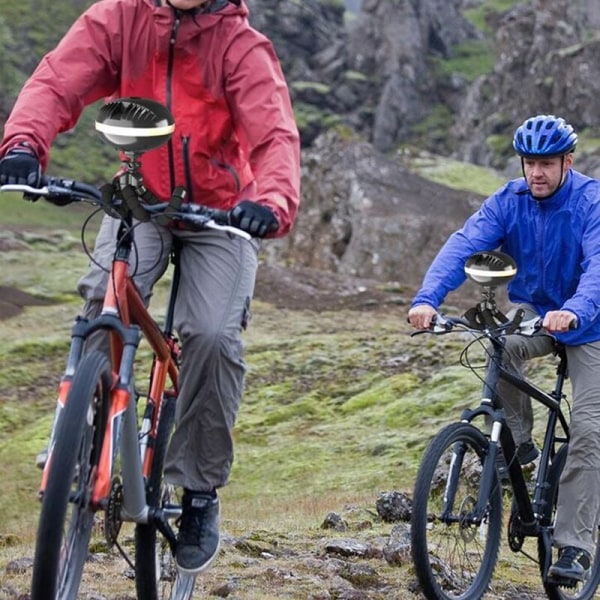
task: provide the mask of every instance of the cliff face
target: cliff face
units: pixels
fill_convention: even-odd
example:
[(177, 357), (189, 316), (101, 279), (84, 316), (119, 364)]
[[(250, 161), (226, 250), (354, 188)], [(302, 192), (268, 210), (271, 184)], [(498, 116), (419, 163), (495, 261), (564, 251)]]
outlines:
[[(432, 150), (470, 162), (506, 171), (507, 176), (519, 176), (510, 143), (515, 127), (532, 114), (553, 113), (562, 115), (589, 139), (600, 121), (600, 37), (594, 30), (600, 23), (600, 5), (592, 0), (536, 0), (518, 4), (504, 15), (492, 15), (487, 25), (492, 32), (495, 63), (490, 72), (470, 82), (456, 75), (435, 76), (434, 61), (452, 58), (458, 44), (480, 40), (482, 35), (463, 18), (463, 9), (480, 5), (480, 0), (363, 0), (361, 14), (355, 19), (345, 19), (339, 5), (308, 0), (295, 6), (275, 0), (254, 0), (254, 13), (274, 35), (289, 75), (296, 107), (312, 106), (321, 116), (304, 127), (303, 203), (295, 230), (287, 239), (268, 245), (268, 259), (360, 276), (418, 284), (425, 270), (449, 233), (460, 227), (469, 213), (481, 202), (481, 198), (432, 184), (404, 170), (397, 160), (389, 159), (389, 150), (414, 141), (418, 130), (436, 113), (444, 115), (428, 136), (418, 138)], [(361, 141), (323, 133), (323, 115), (333, 115), (363, 137)], [(577, 167), (590, 174), (600, 176), (596, 150), (590, 145), (577, 152)]]
[(356, 15), (345, 12), (342, 4), (312, 0), (295, 3), (278, 0), (249, 0), (253, 23), (268, 34), (274, 42), (291, 85), (295, 105), (301, 107), (313, 107), (316, 117), (303, 128), (303, 143), (308, 146), (320, 131), (323, 124), (335, 118), (364, 135), (380, 150), (386, 151), (411, 134), (413, 127), (428, 116), (440, 102), (447, 86), (439, 87), (434, 78), (430, 62), (431, 57), (449, 58), (453, 47), (481, 35), (461, 16), (461, 0), (363, 0), (360, 13)]
[(562, 0), (543, 0), (517, 6), (499, 22), (496, 36), (497, 62), (492, 73), (479, 79), (470, 89), (455, 122), (454, 132), (457, 140), (457, 155), (466, 161), (502, 167), (504, 162), (493, 152), (493, 135), (505, 133), (532, 114), (553, 113), (562, 115), (580, 131), (589, 128), (597, 128), (600, 121), (600, 105), (597, 100), (600, 89), (600, 37), (594, 29), (598, 25), (600, 17), (600, 5), (589, 1), (569, 2)]
[(476, 194), (457, 191), (421, 178), (402, 167), (396, 159), (388, 158), (366, 142), (344, 138), (331, 132), (319, 136), (303, 154), (302, 203), (293, 232), (285, 238), (264, 245), (265, 258), (268, 262), (315, 268), (348, 276), (398, 282), (411, 287), (418, 285), (430, 261), (446, 239), (480, 203), (482, 198)]
[[(358, 16), (344, 11), (342, 3), (307, 0), (297, 3), (274, 0), (249, 0), (254, 22), (273, 38), (289, 78), (295, 105), (311, 114), (303, 125), (303, 141), (307, 147), (332, 120), (339, 120), (361, 134), (379, 150), (386, 152), (406, 142), (414, 142), (470, 162), (503, 168), (510, 153), (509, 144), (498, 138), (509, 138), (515, 126), (529, 115), (548, 111), (563, 115), (579, 129), (594, 128), (600, 120), (600, 104), (596, 102), (600, 85), (600, 33), (600, 5), (593, 0), (535, 0), (519, 3), (505, 14), (488, 14), (487, 34), (473, 27), (464, 16), (465, 9), (480, 6), (481, 0), (363, 0)], [(480, 41), (487, 35), (495, 63), (490, 72), (470, 82), (456, 73), (439, 74), (434, 65), (456, 57), (461, 45)], [(439, 125), (423, 125), (436, 119)]]
[(372, 98), (364, 98), (370, 110), (369, 121), (355, 114), (360, 124), (371, 126), (371, 139), (376, 148), (383, 151), (389, 150), (414, 133), (414, 126), (425, 119), (441, 103), (444, 92), (434, 77), (431, 64), (431, 58), (447, 59), (452, 55), (453, 47), (479, 35), (473, 27), (465, 20), (460, 11), (460, 0), (421, 0), (394, 2), (387, 0), (364, 0), (363, 5), (363, 14), (350, 33), (347, 47), (349, 68), (370, 78)]

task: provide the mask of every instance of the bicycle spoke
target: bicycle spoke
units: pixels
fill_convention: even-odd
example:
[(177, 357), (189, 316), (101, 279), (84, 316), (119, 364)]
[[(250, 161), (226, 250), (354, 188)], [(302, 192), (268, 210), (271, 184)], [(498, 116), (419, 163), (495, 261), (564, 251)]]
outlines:
[[(171, 599), (186, 600), (191, 596), (193, 581), (188, 595), (173, 595), (178, 589), (178, 575), (173, 554), (166, 538), (160, 533), (157, 522), (136, 525), (135, 538), (136, 557), (135, 568), (136, 586), (138, 597), (147, 600), (167, 600)], [(166, 507), (176, 506), (178, 502), (174, 488), (166, 484), (163, 478), (163, 468), (166, 451), (174, 421), (175, 397), (165, 395), (161, 409), (161, 420), (154, 445), (154, 452), (151, 473), (146, 486), (148, 503), (151, 508), (159, 511)], [(169, 511), (171, 518), (177, 512)]]

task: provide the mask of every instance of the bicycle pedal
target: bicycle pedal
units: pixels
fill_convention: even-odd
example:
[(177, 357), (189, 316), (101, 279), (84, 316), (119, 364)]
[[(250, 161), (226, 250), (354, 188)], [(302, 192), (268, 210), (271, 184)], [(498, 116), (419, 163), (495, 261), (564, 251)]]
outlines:
[(575, 588), (580, 582), (576, 580), (571, 578), (557, 577), (548, 576), (547, 581), (550, 583), (560, 587)]

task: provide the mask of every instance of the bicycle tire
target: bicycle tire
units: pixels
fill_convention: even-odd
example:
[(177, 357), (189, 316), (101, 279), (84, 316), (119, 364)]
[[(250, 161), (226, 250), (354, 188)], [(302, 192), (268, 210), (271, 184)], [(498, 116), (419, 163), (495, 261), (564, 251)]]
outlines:
[(112, 381), (111, 367), (106, 356), (99, 352), (92, 352), (83, 357), (74, 375), (65, 405), (57, 425), (56, 438), (49, 468), (47, 485), (43, 495), (35, 549), (31, 590), (31, 600), (46, 600), (50, 599), (75, 600), (88, 553), (88, 547), (94, 522), (95, 511), (90, 505), (91, 491), (90, 478), (99, 460), (106, 427)]
[[(469, 423), (453, 423), (440, 431), (431, 441), (421, 461), (414, 488), (411, 522), (411, 535), (412, 557), (417, 578), (423, 593), (428, 600), (480, 600), (489, 586), (497, 560), (501, 536), (502, 522), (502, 490), (495, 472), (485, 519), (480, 523), (474, 523), (465, 518), (474, 507), (478, 497), (483, 464), (487, 452), (488, 440), (479, 430)], [(455, 498), (450, 507), (443, 509), (444, 496)], [(453, 485), (448, 483), (451, 468)]]
[[(554, 548), (554, 556), (547, 556), (547, 549), (542, 539), (538, 537), (538, 553), (540, 570), (547, 597), (551, 600), (592, 600), (600, 583), (600, 531), (596, 538), (596, 548), (591, 558), (591, 567), (590, 574), (586, 581), (573, 587), (562, 586), (544, 580), (544, 565), (553, 563), (559, 556)], [(543, 516), (542, 525), (549, 526), (553, 524), (555, 515), (560, 477), (565, 464), (567, 453), (567, 444), (560, 447), (555, 457), (549, 472), (544, 515)]]
[[(136, 589), (139, 600), (162, 600), (169, 598), (177, 576), (175, 561), (167, 542), (157, 529), (154, 523), (137, 524), (135, 530), (135, 571)], [(157, 508), (173, 503), (173, 491), (170, 487), (165, 485), (163, 478), (164, 461), (174, 421), (176, 399), (169, 396), (164, 396), (161, 409), (162, 412), (155, 443), (151, 472), (146, 487), (147, 502), (150, 507)]]

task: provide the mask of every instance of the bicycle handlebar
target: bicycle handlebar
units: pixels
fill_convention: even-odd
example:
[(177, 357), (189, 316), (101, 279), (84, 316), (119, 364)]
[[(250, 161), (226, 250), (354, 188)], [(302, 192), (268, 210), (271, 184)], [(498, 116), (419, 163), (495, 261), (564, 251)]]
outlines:
[[(437, 313), (432, 320), (430, 328), (423, 331), (435, 334), (441, 334), (448, 333), (458, 327), (482, 333), (480, 329), (476, 329), (465, 317), (450, 317)], [(521, 321), (516, 327), (514, 321), (508, 321), (494, 331), (517, 333), (523, 335), (530, 336), (541, 330), (543, 318), (539, 317), (535, 317), (526, 321)]]
[[(465, 317), (450, 317), (437, 313), (432, 320), (430, 328), (426, 330), (421, 331), (421, 333), (441, 334), (448, 333), (459, 327), (464, 330), (475, 331), (481, 334), (483, 330), (475, 328)], [(537, 316), (528, 320), (524, 321), (509, 320), (498, 327), (493, 332), (499, 335), (509, 334), (517, 334), (530, 337), (542, 330), (543, 317)], [(577, 319), (573, 319), (569, 326), (570, 331), (576, 329), (578, 325)], [(546, 335), (553, 335), (549, 333)]]
[[(37, 188), (22, 184), (8, 184), (0, 186), (0, 193), (7, 192), (18, 192), (31, 199), (38, 197), (43, 197), (56, 204), (64, 204), (72, 202), (85, 202), (103, 207), (105, 210), (118, 207), (122, 203), (120, 199), (114, 198), (110, 206), (106, 208), (101, 192), (96, 186), (71, 179), (45, 176), (41, 180), (41, 187)], [(214, 208), (196, 204), (184, 204), (176, 210), (165, 210), (170, 206), (168, 202), (149, 204), (140, 202), (140, 206), (152, 216), (164, 215), (173, 220), (182, 221), (199, 228), (219, 230), (234, 234), (245, 239), (249, 240), (253, 237), (246, 232), (229, 224), (229, 211)]]

